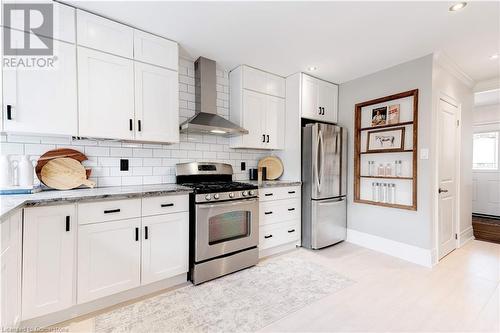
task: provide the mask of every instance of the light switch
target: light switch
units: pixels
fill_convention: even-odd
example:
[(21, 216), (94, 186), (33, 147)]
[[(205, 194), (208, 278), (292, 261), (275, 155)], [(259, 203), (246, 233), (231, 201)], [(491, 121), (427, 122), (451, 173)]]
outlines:
[(428, 160), (429, 158), (429, 149), (425, 148), (422, 148), (420, 151), (420, 159), (423, 160)]

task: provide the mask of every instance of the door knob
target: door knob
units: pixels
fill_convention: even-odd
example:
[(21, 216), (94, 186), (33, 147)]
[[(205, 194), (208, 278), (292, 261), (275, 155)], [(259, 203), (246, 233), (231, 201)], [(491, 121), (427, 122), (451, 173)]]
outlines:
[(439, 188), (438, 192), (439, 194), (442, 193), (446, 193), (449, 191), (444, 189)]

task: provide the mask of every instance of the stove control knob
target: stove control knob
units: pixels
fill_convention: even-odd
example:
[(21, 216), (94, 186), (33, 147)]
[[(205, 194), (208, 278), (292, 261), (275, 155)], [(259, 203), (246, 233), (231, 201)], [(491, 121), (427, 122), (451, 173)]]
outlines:
[(247, 193), (251, 196), (254, 195), (254, 191), (252, 190), (251, 190)]
[(229, 195), (229, 198), (233, 198), (234, 197), (234, 193), (232, 192), (231, 192), (227, 195)]
[(220, 197), (218, 193), (214, 194), (213, 198), (214, 196), (214, 199), (219, 199), (219, 197)]
[(247, 191), (243, 191), (242, 193), (242, 197), (243, 195), (244, 197), (248, 195)]
[(211, 200), (211, 195), (210, 194), (206, 194), (205, 198), (207, 201)]

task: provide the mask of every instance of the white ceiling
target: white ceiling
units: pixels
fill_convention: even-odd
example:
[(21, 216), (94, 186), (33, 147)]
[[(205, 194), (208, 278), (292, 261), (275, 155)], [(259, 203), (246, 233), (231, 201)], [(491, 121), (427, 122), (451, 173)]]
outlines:
[(437, 51), (443, 51), (467, 74), (476, 82), (500, 75), (500, 60), (490, 60), (488, 56), (500, 52), (500, 2), (471, 2), (460, 12), (448, 12), (450, 2), (241, 2), (161, 2), (127, 1), (69, 1), (75, 5), (180, 42), (183, 54), (194, 59), (201, 55), (215, 60), (226, 69), (231, 69), (240, 64), (246, 64), (285, 76), (300, 71), (307, 71), (308, 66), (315, 66), (319, 68), (314, 75), (339, 83), (343, 82)]

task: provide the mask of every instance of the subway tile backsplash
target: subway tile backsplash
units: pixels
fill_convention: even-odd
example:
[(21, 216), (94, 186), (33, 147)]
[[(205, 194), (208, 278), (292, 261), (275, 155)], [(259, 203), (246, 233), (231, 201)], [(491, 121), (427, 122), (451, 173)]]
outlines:
[[(91, 179), (96, 181), (98, 187), (109, 186), (132, 185), (167, 183), (175, 183), (175, 164), (194, 161), (208, 161), (228, 163), (233, 166), (235, 180), (248, 180), (248, 168), (255, 168), (259, 159), (271, 153), (272, 151), (240, 149), (229, 149), (229, 139), (224, 137), (194, 134), (188, 135), (180, 134), (180, 143), (171, 145), (130, 143), (111, 141), (87, 140), (76, 140), (66, 137), (54, 137), (30, 135), (6, 134), (0, 136), (1, 153), (12, 155), (12, 159), (17, 159), (19, 155), (31, 155), (33, 160), (49, 150), (59, 148), (71, 148), (85, 153), (89, 159), (83, 164), (92, 169)], [(194, 62), (180, 57), (179, 64), (179, 123), (194, 115), (195, 111), (194, 98)], [(228, 72), (217, 68), (217, 111), (219, 115), (229, 118), (229, 85)], [(120, 159), (129, 159), (129, 171), (120, 171)], [(241, 171), (241, 161), (246, 163), (247, 170)]]

